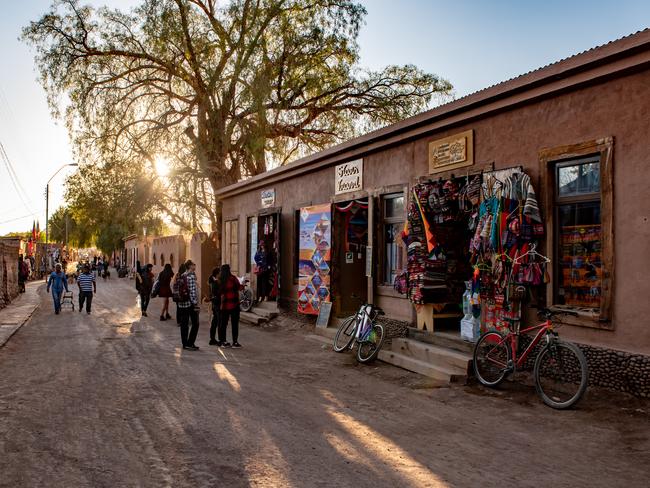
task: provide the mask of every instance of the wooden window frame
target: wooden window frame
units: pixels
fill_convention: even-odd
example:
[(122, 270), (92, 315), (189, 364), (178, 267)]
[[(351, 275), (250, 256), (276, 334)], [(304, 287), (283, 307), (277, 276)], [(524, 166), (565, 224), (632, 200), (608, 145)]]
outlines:
[(380, 233), (378, 237), (380, 253), (378, 253), (379, 269), (378, 278), (379, 276), (378, 284), (381, 286), (393, 286), (393, 283), (387, 281), (385, 266), (386, 262), (386, 256), (385, 249), (386, 241), (384, 229), (387, 224), (401, 224), (403, 225), (406, 219), (406, 213), (399, 217), (386, 217), (385, 211), (386, 211), (385, 205), (387, 200), (402, 197), (404, 200), (404, 208), (406, 211), (407, 205), (407, 198), (403, 191), (392, 192), (380, 195), (379, 204), (380, 204), (379, 213), (380, 222), (379, 223), (379, 227)]
[[(224, 221), (226, 229), (225, 236), (227, 237), (226, 242), (227, 259), (226, 262), (230, 264), (231, 272), (236, 275), (239, 273), (239, 218), (235, 218)], [(233, 263), (232, 248), (233, 244), (237, 244), (237, 253)], [(236, 224), (236, 229), (233, 234), (233, 224)]]
[(587, 312), (576, 307), (554, 304), (555, 288), (557, 280), (554, 274), (554, 267), (548, 267), (551, 278), (546, 294), (547, 303), (557, 308), (575, 309), (578, 313), (578, 317), (564, 317), (563, 322), (572, 325), (609, 330), (614, 330), (613, 312), (614, 280), (614, 197), (613, 193), (614, 175), (613, 160), (614, 140), (612, 136), (575, 144), (543, 149), (539, 154), (540, 172), (544, 214), (547, 220), (546, 250), (556, 252), (556, 217), (554, 212), (555, 198), (555, 170), (557, 163), (573, 159), (579, 159), (591, 156), (600, 156), (601, 249), (602, 271), (600, 307), (598, 312)]
[[(250, 225), (251, 219), (258, 219), (257, 214), (250, 214), (246, 216), (246, 258), (245, 273), (252, 273), (253, 264), (250, 260), (250, 256), (252, 251), (252, 235), (249, 234), (250, 229)], [(257, 242), (257, 236), (255, 236), (256, 240)]]

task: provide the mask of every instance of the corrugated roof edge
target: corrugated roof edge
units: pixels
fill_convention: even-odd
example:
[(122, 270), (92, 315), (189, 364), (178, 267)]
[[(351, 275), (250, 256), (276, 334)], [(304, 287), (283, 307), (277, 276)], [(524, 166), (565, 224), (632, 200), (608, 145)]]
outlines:
[(650, 27), (601, 45), (594, 47), (515, 77), (482, 89), (393, 124), (362, 135), (321, 151), (223, 188), (216, 192), (217, 197), (237, 190), (244, 191), (246, 187), (291, 170), (305, 166), (335, 155), (375, 141), (397, 133), (412, 129), (455, 112), (461, 112), (495, 98), (501, 98), (513, 92), (521, 91), (549, 80), (556, 80), (558, 76), (570, 74), (576, 70), (585, 69), (595, 63), (602, 62), (613, 56), (618, 56), (628, 51), (633, 51), (641, 47), (650, 48)]

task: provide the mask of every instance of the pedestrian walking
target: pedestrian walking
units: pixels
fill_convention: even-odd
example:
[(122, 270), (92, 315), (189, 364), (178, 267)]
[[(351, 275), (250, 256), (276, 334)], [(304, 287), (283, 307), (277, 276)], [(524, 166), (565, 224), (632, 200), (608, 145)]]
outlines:
[(22, 255), (20, 255), (18, 261), (18, 276), (19, 292), (24, 294), (25, 290), (25, 283), (29, 276), (29, 269), (27, 263), (24, 259)]
[[(177, 279), (174, 285), (175, 291), (178, 298), (178, 314), (180, 317), (181, 339), (183, 349), (198, 350), (199, 348), (195, 343), (199, 328), (199, 313), (200, 307), (198, 297), (198, 290), (195, 272), (196, 265), (189, 259), (185, 264), (187, 271)], [(192, 324), (191, 330), (188, 331), (190, 320)]]
[[(174, 279), (173, 283), (176, 284), (176, 281), (187, 271), (185, 263), (184, 262), (179, 265), (179, 269)], [(178, 297), (174, 298), (174, 300), (176, 304), (176, 316), (177, 326), (179, 326), (180, 328), (181, 320), (179, 313), (178, 298)]]
[(77, 282), (79, 289), (79, 313), (81, 313), (85, 302), (86, 305), (86, 313), (90, 316), (93, 296), (96, 292), (96, 279), (91, 273), (90, 266), (86, 264), (82, 269), (82, 273), (77, 278)]
[(269, 255), (265, 248), (265, 241), (260, 241), (257, 252), (254, 257), (255, 265), (255, 273), (257, 276), (257, 287), (258, 301), (260, 302), (268, 299), (269, 291), (269, 280), (270, 270)]
[(59, 314), (61, 309), (61, 298), (64, 288), (66, 292), (69, 292), (65, 273), (63, 273), (61, 264), (57, 263), (55, 266), (55, 270), (50, 275), (47, 284), (47, 290), (48, 294), (52, 289), (52, 294), (54, 306), (55, 314)]
[(220, 286), (221, 306), (221, 311), (218, 332), (220, 347), (231, 348), (231, 344), (227, 342), (227, 329), (228, 321), (231, 320), (232, 324), (232, 336), (233, 340), (232, 347), (238, 348), (242, 347), (238, 341), (238, 330), (240, 314), (240, 303), (239, 292), (243, 287), (240, 283), (237, 277), (231, 274), (230, 265), (224, 264), (221, 268), (219, 279)]
[(172, 319), (171, 315), (169, 313), (169, 300), (172, 295), (171, 282), (174, 276), (173, 270), (171, 264), (168, 262), (158, 276), (159, 286), (158, 296), (164, 299), (160, 318), (161, 321)]
[(140, 296), (140, 300), (141, 310), (142, 316), (147, 317), (147, 310), (151, 297), (151, 292), (152, 292), (154, 276), (152, 272), (153, 264), (148, 264), (142, 269), (142, 273), (136, 276), (136, 282), (139, 275), (140, 283), (138, 290)]
[(217, 341), (216, 336), (220, 319), (221, 309), (221, 301), (219, 275), (220, 269), (219, 267), (215, 267), (212, 272), (208, 280), (208, 284), (211, 294), (211, 299), (212, 315), (210, 331), (210, 338), (209, 345), (221, 345), (219, 341)]

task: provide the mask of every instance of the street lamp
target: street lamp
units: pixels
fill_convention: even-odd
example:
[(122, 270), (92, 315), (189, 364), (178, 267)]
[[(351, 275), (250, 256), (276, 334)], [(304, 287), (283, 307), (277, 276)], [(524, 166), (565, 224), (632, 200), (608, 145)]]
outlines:
[(80, 166), (76, 163), (69, 163), (63, 165), (51, 176), (47, 182), (46, 186), (46, 190), (45, 194), (46, 198), (46, 245), (45, 247), (46, 269), (47, 270), (48, 261), (49, 257), (49, 184), (56, 175), (62, 170), (66, 167), (76, 167)]

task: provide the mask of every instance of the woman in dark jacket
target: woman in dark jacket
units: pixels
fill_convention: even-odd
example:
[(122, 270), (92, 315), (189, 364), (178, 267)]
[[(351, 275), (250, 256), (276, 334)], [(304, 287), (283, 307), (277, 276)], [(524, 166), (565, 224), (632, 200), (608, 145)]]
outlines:
[(161, 313), (160, 320), (164, 321), (172, 318), (169, 313), (169, 300), (172, 295), (171, 282), (174, 276), (173, 270), (170, 264), (168, 262), (158, 276), (159, 286), (158, 296), (164, 299)]
[(141, 308), (142, 316), (147, 317), (147, 308), (150, 301), (151, 296), (151, 292), (153, 287), (154, 276), (152, 272), (153, 264), (147, 264), (142, 270), (141, 277), (141, 281), (139, 289)]
[(221, 298), (221, 310), (218, 334), (219, 336), (218, 345), (222, 347), (228, 348), (232, 345), (226, 341), (226, 331), (229, 319), (232, 321), (232, 336), (233, 340), (232, 347), (238, 348), (242, 347), (238, 341), (238, 331), (240, 312), (240, 304), (239, 291), (243, 288), (236, 276), (231, 274), (230, 267), (227, 263), (221, 266), (219, 278), (219, 290)]
[(220, 345), (216, 338), (216, 334), (218, 329), (220, 319), (221, 307), (221, 302), (219, 276), (220, 269), (217, 265), (213, 270), (208, 280), (208, 285), (210, 289), (211, 293), (212, 317), (210, 331), (210, 338), (209, 345)]
[(264, 241), (260, 241), (256, 255), (255, 253), (254, 259), (257, 269), (256, 268), (257, 280), (257, 287), (258, 301), (263, 301), (267, 299), (269, 294), (269, 277), (270, 273), (269, 260), (269, 256), (266, 250)]

